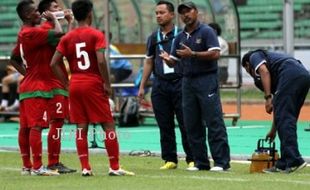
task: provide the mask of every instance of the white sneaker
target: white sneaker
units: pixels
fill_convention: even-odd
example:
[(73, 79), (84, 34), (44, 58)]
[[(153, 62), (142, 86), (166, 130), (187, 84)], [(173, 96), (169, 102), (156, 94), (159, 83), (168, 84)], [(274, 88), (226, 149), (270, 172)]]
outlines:
[(31, 168), (27, 168), (23, 167), (21, 173), (21, 175), (26, 176), (27, 175), (31, 175)]
[(109, 169), (109, 175), (112, 176), (133, 176), (136, 174), (133, 172), (127, 171), (120, 168), (118, 170), (114, 170), (110, 168)]
[(93, 175), (92, 171), (85, 168), (82, 170), (82, 176), (86, 177), (90, 176), (94, 176)]
[(40, 168), (36, 170), (32, 170), (31, 173), (32, 176), (56, 176), (61, 175), (57, 172), (59, 171), (50, 170), (42, 166)]
[(199, 168), (195, 166), (191, 166), (185, 169), (188, 171), (199, 171)]
[(215, 172), (222, 172), (225, 170), (223, 168), (218, 166), (215, 166), (211, 168), (210, 171)]

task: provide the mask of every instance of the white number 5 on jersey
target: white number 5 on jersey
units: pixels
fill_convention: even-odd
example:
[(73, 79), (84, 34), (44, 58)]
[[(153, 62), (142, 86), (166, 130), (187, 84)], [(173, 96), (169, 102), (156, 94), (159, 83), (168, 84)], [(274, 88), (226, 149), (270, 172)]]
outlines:
[(80, 43), (77, 43), (76, 46), (76, 55), (78, 59), (81, 59), (83, 56), (84, 61), (78, 61), (78, 66), (81, 70), (85, 70), (89, 68), (90, 66), (90, 61), (88, 53), (81, 48), (86, 47), (86, 43), (84, 42)]

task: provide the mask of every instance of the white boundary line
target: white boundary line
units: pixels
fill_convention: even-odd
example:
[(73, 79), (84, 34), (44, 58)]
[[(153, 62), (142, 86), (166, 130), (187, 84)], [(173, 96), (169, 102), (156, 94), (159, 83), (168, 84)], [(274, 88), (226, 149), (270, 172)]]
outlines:
[[(224, 177), (222, 176), (205, 176), (183, 175), (145, 175), (141, 175), (137, 174), (136, 177), (148, 178), (159, 179), (168, 179), (166, 178), (175, 179), (188, 179), (201, 180), (218, 181), (237, 182), (244, 183), (248, 183), (257, 180), (253, 179), (238, 178), (231, 176)], [(259, 179), (259, 181), (263, 183), (266, 182), (270, 183), (279, 182), (284, 184), (309, 185), (310, 185), (310, 181), (295, 180), (281, 179), (271, 178), (273, 179), (269, 179), (265, 178), (267, 179)], [(20, 171), (20, 168), (2, 167), (0, 167), (0, 171), (16, 171), (16, 172)], [(232, 174), (232, 172), (224, 172), (220, 174), (226, 175), (224, 174)], [(309, 174), (298, 174), (296, 175), (303, 176), (309, 176)], [(195, 172), (189, 172), (188, 170), (188, 174), (189, 173), (195, 174), (195, 173)], [(197, 174), (202, 174), (202, 172), (196, 172), (196, 173)], [(273, 174), (264, 174), (267, 176)], [(210, 173), (212, 172), (206, 172), (206, 174)]]

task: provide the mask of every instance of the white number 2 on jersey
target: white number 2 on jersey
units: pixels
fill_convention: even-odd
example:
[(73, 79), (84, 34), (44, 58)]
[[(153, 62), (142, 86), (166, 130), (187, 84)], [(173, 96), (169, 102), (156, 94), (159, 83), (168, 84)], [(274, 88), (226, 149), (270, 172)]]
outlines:
[(90, 66), (90, 61), (88, 53), (81, 48), (86, 47), (86, 43), (84, 42), (80, 43), (77, 43), (76, 46), (76, 55), (78, 59), (79, 59), (83, 57), (84, 61), (84, 64), (82, 61), (78, 61), (78, 66), (81, 70), (85, 70), (89, 68)]
[(57, 102), (56, 104), (57, 110), (56, 108), (56, 113), (59, 114), (63, 113), (62, 110), (62, 104), (59, 102)]

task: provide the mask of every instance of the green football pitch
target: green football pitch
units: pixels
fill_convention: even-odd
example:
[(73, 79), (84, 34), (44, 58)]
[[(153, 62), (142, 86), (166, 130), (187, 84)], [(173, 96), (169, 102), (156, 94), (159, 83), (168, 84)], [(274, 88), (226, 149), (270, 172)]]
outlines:
[[(108, 167), (107, 157), (102, 154), (90, 154), (90, 160), (95, 176), (91, 177), (81, 177), (81, 173), (67, 174), (56, 176), (20, 176), (20, 158), (18, 152), (0, 152), (0, 189), (4, 190), (19, 189), (39, 190), (46, 189), (82, 190), (89, 189), (93, 189), (115, 190), (119, 189), (126, 190), (169, 190), (173, 189), (188, 190), (197, 190), (206, 189), (215, 190), (219, 189), (242, 190), (260, 190), (264, 189), (281, 190), (309, 190), (310, 184), (309, 178), (310, 176), (310, 168), (308, 167), (298, 172), (289, 174), (249, 174), (249, 165), (232, 162), (232, 168), (229, 172), (217, 173), (206, 171), (190, 172), (185, 170), (186, 167), (185, 162), (180, 161), (178, 169), (166, 171), (158, 170), (162, 162), (159, 157), (143, 157), (121, 156), (121, 163), (123, 168), (136, 172), (135, 176), (112, 177), (107, 175)], [(79, 168), (78, 158), (75, 153), (64, 153), (61, 160), (67, 165), (74, 168)], [(46, 163), (46, 156), (44, 160)]]
[[(270, 121), (238, 121), (237, 126), (231, 126), (231, 121), (226, 119), (226, 123), (232, 157), (241, 158), (250, 156), (256, 148), (257, 140), (260, 138), (264, 138), (270, 127), (271, 123)], [(120, 145), (120, 148), (123, 153), (127, 153), (131, 151), (137, 151), (148, 150), (156, 154), (160, 153), (159, 134), (159, 130), (152, 118), (145, 121), (145, 125), (136, 127), (117, 128)], [(0, 123), (0, 147), (9, 149), (9, 150), (18, 148), (17, 138), (19, 125), (16, 123)], [(298, 122), (298, 135), (299, 147), (302, 155), (307, 158), (310, 158), (310, 133), (303, 130), (308, 127), (309, 123), (305, 122)], [(62, 150), (75, 150), (75, 125), (64, 125), (62, 133)], [(96, 126), (95, 131), (93, 126), (89, 126), (89, 133), (88, 138), (90, 147), (94, 137), (98, 146), (103, 146), (103, 132), (100, 126)], [(180, 133), (177, 127), (176, 130), (175, 128), (176, 134), (178, 151), (182, 156), (183, 152), (181, 144)], [(43, 130), (43, 145), (46, 149), (46, 142), (47, 130)], [(279, 143), (277, 139), (276, 145), (279, 150)]]
[[(270, 126), (271, 121), (239, 121), (237, 126), (230, 126), (230, 120), (226, 121), (232, 158), (232, 167), (229, 172), (219, 173), (215, 173), (207, 171), (189, 172), (185, 170), (186, 166), (183, 156), (183, 150), (180, 144), (180, 137), (179, 130), (176, 128), (178, 147), (178, 151), (181, 156), (177, 170), (162, 171), (158, 169), (163, 163), (159, 156), (150, 157), (128, 156), (129, 151), (142, 152), (146, 149), (158, 156), (160, 152), (159, 137), (159, 131), (153, 120), (148, 120), (144, 126), (125, 128), (118, 128), (120, 147), (122, 153), (121, 160), (121, 164), (124, 168), (135, 172), (137, 176), (125, 177), (110, 177), (107, 175), (108, 167), (108, 161), (104, 154), (106, 150), (98, 149), (91, 149), (90, 160), (95, 176), (87, 178), (82, 178), (80, 172), (69, 174), (50, 177), (20, 176), (21, 164), (21, 160), (18, 151), (17, 139), (18, 123), (1, 123), (0, 126), (0, 162), (0, 189), (64, 189), (68, 190), (73, 189), (124, 189), (128, 190), (147, 189), (153, 190), (170, 189), (230, 189), (234, 190), (247, 189), (279, 189), (283, 190), (288, 189), (310, 189), (310, 168), (308, 167), (299, 172), (288, 174), (249, 174), (249, 162), (243, 162), (245, 160), (250, 157), (256, 147), (257, 139), (264, 137)], [(65, 125), (63, 132), (61, 161), (70, 167), (80, 169), (79, 161), (75, 151), (74, 130), (76, 126), (70, 125)], [(308, 127), (308, 123), (300, 122), (298, 126), (299, 147), (303, 156), (309, 161), (310, 155), (310, 133), (303, 130)], [(102, 146), (102, 133), (97, 126), (95, 136), (97, 144)], [(43, 143), (46, 150), (46, 137), (47, 131), (43, 131)], [(89, 141), (93, 141), (92, 126), (90, 126)], [(44, 153), (44, 163), (46, 163), (46, 153)], [(280, 142), (276, 141), (277, 149)], [(242, 163), (236, 160), (242, 160)]]

